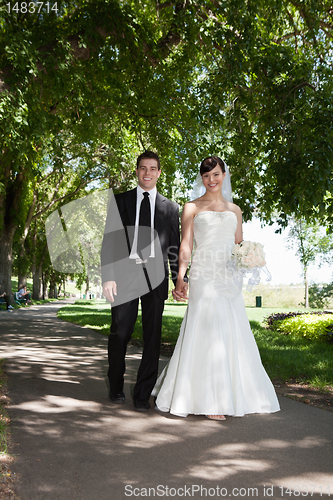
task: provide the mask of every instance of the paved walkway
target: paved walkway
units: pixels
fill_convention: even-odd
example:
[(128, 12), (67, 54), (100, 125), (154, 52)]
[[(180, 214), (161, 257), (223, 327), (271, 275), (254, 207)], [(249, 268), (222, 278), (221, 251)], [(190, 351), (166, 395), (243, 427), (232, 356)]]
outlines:
[[(133, 388), (140, 355), (139, 349), (129, 348), (127, 362), (126, 391), (127, 400), (124, 406), (118, 407), (108, 402), (106, 381), (107, 359), (107, 338), (91, 330), (63, 322), (56, 317), (56, 311), (62, 304), (53, 304), (20, 309), (10, 313), (0, 311), (0, 327), (1, 357), (7, 358), (11, 404), (9, 411), (12, 421), (12, 436), (15, 446), (13, 451), (18, 457), (11, 469), (19, 476), (16, 492), (22, 500), (120, 500), (128, 498), (213, 498), (230, 497), (253, 498), (329, 498), (328, 491), (333, 497), (333, 414), (286, 398), (280, 398), (281, 412), (269, 415), (251, 415), (240, 418), (228, 418), (224, 423), (211, 421), (203, 417), (190, 416), (185, 419), (159, 413), (154, 410), (143, 414), (134, 412), (130, 395)], [(288, 493), (285, 488), (290, 485), (297, 489)], [(301, 487), (302, 494), (298, 496), (297, 487)], [(166, 361), (164, 357), (160, 363), (162, 368)]]

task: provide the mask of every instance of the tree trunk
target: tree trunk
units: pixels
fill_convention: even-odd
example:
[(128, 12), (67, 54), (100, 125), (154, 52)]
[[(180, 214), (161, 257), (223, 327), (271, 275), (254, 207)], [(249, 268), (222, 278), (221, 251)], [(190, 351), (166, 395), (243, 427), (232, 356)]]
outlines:
[(50, 277), (49, 292), (49, 298), (57, 298), (57, 278), (55, 273), (52, 273)]
[(20, 241), (18, 255), (17, 263), (18, 271), (18, 290), (22, 288), (27, 285), (27, 275), (26, 258), (25, 239), (22, 237)]
[(304, 275), (305, 293), (305, 307), (308, 308), (309, 308), (309, 287), (307, 273), (307, 269), (306, 267), (304, 271)]
[(33, 235), (32, 242), (33, 246), (32, 259), (31, 269), (33, 278), (33, 294), (32, 298), (36, 300), (40, 300), (44, 299), (44, 295), (43, 272), (43, 265), (46, 253), (45, 250), (46, 250), (45, 246), (42, 252), (42, 257), (37, 265), (37, 235), (36, 222), (35, 222)]
[(49, 288), (48, 297), (51, 298), (56, 298), (54, 297), (55, 295), (55, 282), (51, 279)]
[(23, 274), (19, 273), (18, 278), (18, 290), (24, 287), (25, 286), (27, 286), (27, 280), (26, 273)]
[(12, 292), (11, 280), (12, 272), (12, 250), (13, 244), (14, 230), (9, 232), (4, 231), (0, 233), (0, 282), (2, 293), (5, 292), (8, 296), (11, 304), (14, 300)]
[(43, 300), (44, 300), (49, 298), (48, 293), (48, 281), (45, 279), (45, 275), (43, 280), (42, 278), (43, 284)]
[(35, 300), (42, 300), (43, 298), (42, 282), (41, 275), (41, 268), (37, 268), (39, 269), (33, 270), (33, 285), (32, 298)]

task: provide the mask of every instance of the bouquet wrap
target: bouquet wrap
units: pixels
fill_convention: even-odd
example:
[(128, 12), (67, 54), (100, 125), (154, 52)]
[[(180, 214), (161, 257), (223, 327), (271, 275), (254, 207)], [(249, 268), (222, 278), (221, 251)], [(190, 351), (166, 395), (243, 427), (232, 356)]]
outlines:
[(266, 266), (265, 252), (261, 243), (248, 241), (244, 241), (239, 244), (235, 244), (232, 253), (231, 257), (227, 264), (228, 267), (234, 272), (234, 280), (241, 281), (246, 274), (250, 274), (246, 290), (251, 291), (253, 287), (259, 284), (261, 279), (260, 274), (262, 270), (266, 275), (266, 281), (271, 281), (271, 275)]

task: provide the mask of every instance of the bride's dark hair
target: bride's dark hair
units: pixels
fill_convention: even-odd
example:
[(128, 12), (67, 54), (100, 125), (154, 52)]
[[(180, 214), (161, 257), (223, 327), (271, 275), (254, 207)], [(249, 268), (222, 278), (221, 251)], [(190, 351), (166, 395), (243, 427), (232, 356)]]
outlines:
[(202, 175), (207, 172), (209, 172), (215, 168), (218, 164), (220, 166), (223, 173), (225, 173), (226, 169), (225, 168), (225, 164), (223, 160), (217, 156), (212, 156), (205, 158), (202, 162), (200, 166), (200, 175)]

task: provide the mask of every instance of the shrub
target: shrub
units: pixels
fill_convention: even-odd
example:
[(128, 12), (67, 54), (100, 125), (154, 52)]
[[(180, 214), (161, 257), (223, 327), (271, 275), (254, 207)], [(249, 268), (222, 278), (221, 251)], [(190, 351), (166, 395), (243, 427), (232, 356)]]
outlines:
[(275, 321), (281, 321), (288, 318), (293, 317), (304, 314), (305, 313), (299, 312), (291, 312), (285, 313), (281, 312), (283, 313), (274, 313), (269, 316), (265, 319), (265, 321), (269, 327), (272, 327)]
[(320, 286), (316, 284), (312, 284), (309, 288), (309, 303), (310, 307), (316, 308), (320, 308), (327, 307), (329, 302), (333, 295), (333, 283)]
[(290, 313), (283, 319), (276, 319), (271, 322), (271, 328), (274, 330), (284, 334), (289, 334), (311, 340), (318, 340), (333, 341), (333, 313), (312, 313), (308, 314), (296, 313)]

